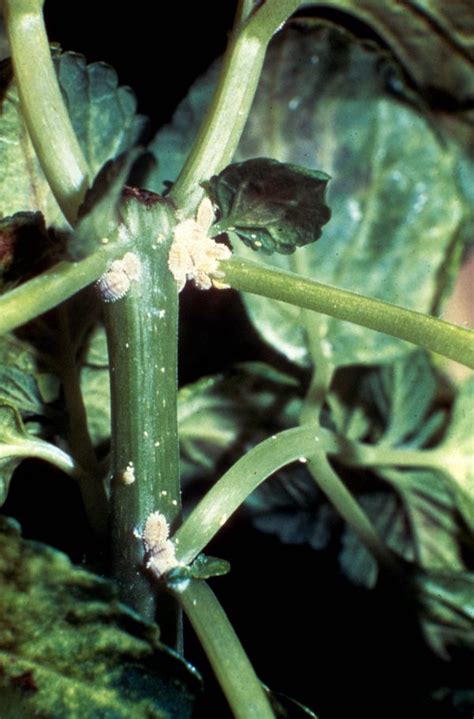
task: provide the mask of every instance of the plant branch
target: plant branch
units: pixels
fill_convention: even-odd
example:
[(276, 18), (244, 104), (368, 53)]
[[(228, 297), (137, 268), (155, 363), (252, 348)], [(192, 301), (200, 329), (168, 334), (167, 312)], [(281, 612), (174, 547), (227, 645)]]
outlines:
[(260, 77), (267, 45), (272, 36), (299, 5), (299, 0), (268, 0), (241, 25), (242, 13), (246, 11), (244, 6), (240, 7), (224, 58), (219, 81), (209, 108), (206, 114), (193, 147), (179, 176), (171, 192), (172, 199), (186, 217), (193, 214), (203, 195), (202, 182), (221, 170), (230, 163), (237, 147), (250, 110)]
[(283, 431), (263, 441), (238, 460), (205, 495), (178, 530), (173, 538), (176, 548), (177, 561), (186, 564), (192, 562), (219, 530), (230, 516), (261, 483), (279, 469), (295, 461), (307, 462), (311, 458), (316, 457), (315, 464), (319, 483), (336, 508), (378, 560), (382, 558), (385, 564), (393, 563), (392, 555), (384, 546), (373, 529), (367, 517), (344, 485), (328, 464), (324, 454), (324, 446), (319, 454), (320, 438), (317, 425), (308, 424), (301, 427)]
[(24, 119), (35, 150), (47, 180), (62, 211), (72, 225), (76, 219), (78, 209), (89, 186), (88, 168), (71, 123), (61, 92), (52, 60), (42, 12), (43, 0), (4, 0), (5, 23), (12, 54), (14, 70)]
[(209, 586), (203, 581), (192, 580), (187, 582), (179, 589), (174, 591), (175, 596), (182, 606), (200, 641), (236, 719), (274, 719), (274, 714), (264, 690), (223, 608)]
[(237, 258), (232, 258), (221, 262), (219, 268), (224, 274), (222, 281), (235, 289), (274, 299), (360, 325), (415, 344), (454, 360), (474, 369), (474, 331), (444, 321), (434, 317), (386, 302), (322, 284), (289, 272), (269, 268), (261, 264)]
[(61, 262), (34, 278), (28, 281), (0, 297), (0, 335), (11, 331), (57, 306), (99, 278), (106, 270), (112, 260), (124, 254), (128, 247), (123, 244), (111, 244), (104, 247), (80, 262)]

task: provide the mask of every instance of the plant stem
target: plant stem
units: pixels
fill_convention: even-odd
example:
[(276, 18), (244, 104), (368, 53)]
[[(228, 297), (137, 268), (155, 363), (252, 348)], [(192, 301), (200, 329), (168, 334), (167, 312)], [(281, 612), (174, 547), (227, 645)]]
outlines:
[(175, 596), (181, 604), (193, 627), (200, 641), (236, 719), (274, 719), (274, 714), (264, 690), (227, 616), (215, 595), (204, 581), (190, 580), (179, 590), (175, 590)]
[[(324, 351), (327, 345), (326, 338), (327, 328), (320, 315), (305, 309), (300, 309), (301, 322), (305, 329), (308, 346), (313, 366), (311, 381), (302, 408), (299, 419), (300, 425), (313, 422), (319, 427), (320, 413), (330, 387), (335, 370), (334, 364), (331, 360), (331, 352)], [(293, 270), (301, 276), (306, 271), (302, 254), (297, 252), (291, 257)]]
[(96, 533), (103, 536), (107, 529), (108, 501), (102, 475), (88, 429), (86, 412), (80, 386), (80, 379), (74, 350), (70, 332), (69, 316), (66, 305), (59, 308), (60, 348), (60, 360), (59, 365), (66, 407), (68, 415), (68, 441), (73, 455), (85, 472), (85, 476), (79, 482), (85, 509), (90, 522)]
[[(180, 499), (177, 418), (177, 327), (178, 311), (177, 288), (167, 264), (171, 234), (172, 219), (168, 206), (158, 201), (151, 206), (139, 197), (130, 197), (123, 209), (135, 241), (134, 252), (141, 265), (139, 280), (132, 282), (132, 287), (125, 297), (107, 305), (105, 315), (110, 364), (112, 427), (112, 468), (111, 517), (112, 569), (120, 588), (121, 598), (150, 620), (154, 618), (154, 591), (144, 571), (143, 545), (141, 536), (148, 514), (159, 510), (173, 527), (180, 518)], [(127, 484), (123, 476), (128, 467), (133, 471), (134, 481)], [(163, 641), (174, 642), (167, 636)]]
[(474, 369), (474, 331), (452, 324), (431, 316), (382, 301), (319, 283), (290, 272), (268, 268), (261, 264), (237, 258), (221, 262), (219, 268), (224, 274), (222, 281), (235, 289), (286, 302), (290, 304), (354, 323), (410, 342), (454, 360)]
[[(192, 562), (219, 530), (230, 516), (261, 483), (279, 469), (294, 461), (308, 462), (308, 457), (315, 457), (320, 440), (317, 428), (313, 425), (306, 425), (302, 427), (286, 430), (263, 441), (236, 462), (206, 494), (175, 534), (174, 538), (177, 561), (186, 564)], [(349, 492), (335, 473), (330, 474), (322, 461), (324, 472), (322, 476), (322, 487), (338, 510), (366, 545), (378, 557), (388, 553), (372, 529), (369, 521)]]
[(52, 191), (66, 218), (73, 224), (77, 216), (77, 212), (89, 185), (88, 168), (70, 121), (59, 86), (51, 55), (42, 12), (43, 0), (4, 0), (6, 28), (12, 54), (14, 70), (24, 119), (35, 150)]
[(209, 178), (230, 163), (235, 152), (250, 110), (260, 76), (267, 46), (272, 36), (299, 5), (299, 0), (266, 0), (263, 6), (256, 10), (242, 26), (241, 17), (245, 10), (244, 6), (240, 7), (224, 58), (219, 81), (210, 106), (205, 116), (196, 140), (184, 166), (171, 192), (171, 197), (186, 217), (193, 214), (203, 194), (200, 183)]
[(111, 244), (104, 247), (80, 262), (61, 262), (41, 274), (0, 297), (0, 335), (11, 331), (57, 306), (99, 278), (105, 271), (110, 264), (112, 260), (122, 255), (127, 251), (128, 247), (123, 244)]

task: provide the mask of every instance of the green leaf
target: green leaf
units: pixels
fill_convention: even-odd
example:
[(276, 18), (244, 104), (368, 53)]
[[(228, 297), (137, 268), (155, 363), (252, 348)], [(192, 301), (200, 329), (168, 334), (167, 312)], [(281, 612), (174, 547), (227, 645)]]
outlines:
[(102, 62), (97, 62), (87, 65), (86, 60), (82, 55), (72, 52), (67, 52), (55, 57), (55, 62), (58, 76), (73, 127), (92, 173), (94, 177), (108, 160), (117, 157), (136, 144), (144, 129), (147, 120), (142, 116), (136, 114), (136, 99), (132, 90), (128, 87), (119, 86), (117, 73), (112, 67)]
[(22, 340), (11, 334), (0, 336), (0, 371), (8, 375), (12, 372), (22, 379), (16, 381), (16, 387), (9, 396), (5, 392), (5, 387), (9, 382), (0, 383), (0, 396), (16, 405), (22, 415), (35, 414), (49, 415), (53, 412), (45, 405), (57, 399), (59, 391), (59, 380), (49, 369), (47, 359), (41, 356), (40, 352), (27, 342)]
[(271, 255), (274, 251), (284, 254), (291, 254), (298, 247), (315, 242), (321, 235), (321, 227), (330, 219), (330, 211), (325, 202), (325, 191), (329, 176), (324, 173), (293, 165), (285, 164), (266, 158), (259, 158), (230, 165), (203, 185), (219, 211), (218, 223), (213, 227), (214, 233), (232, 231), (249, 247)]
[(396, 446), (401, 445), (420, 446), (427, 442), (443, 420), (443, 415), (438, 413), (428, 419), (427, 414), (433, 403), (437, 390), (437, 381), (428, 354), (422, 350), (415, 350), (377, 371), (371, 373), (368, 379), (371, 393), (384, 422), (384, 433), (377, 444)]
[(457, 500), (458, 507), (468, 527), (474, 532), (474, 450), (472, 434), (474, 423), (474, 376), (463, 383), (458, 396), (455, 402), (451, 421), (445, 433), (444, 441), (436, 448), (439, 455), (439, 467), (450, 478)]
[[(400, 501), (394, 494), (378, 490), (371, 493), (358, 494), (358, 500), (379, 535), (390, 548), (409, 561), (413, 561), (414, 557), (413, 547), (409, 539), (406, 517), (402, 509)], [(349, 528), (345, 526), (341, 542), (341, 551), (339, 555), (339, 563), (346, 576), (355, 584), (372, 588), (376, 585), (378, 577), (378, 566), (372, 555)]]
[[(437, 307), (449, 280), (448, 268), (464, 210), (455, 179), (456, 165), (454, 156), (448, 152), (426, 120), (408, 106), (387, 94), (379, 56), (332, 29), (315, 29), (308, 33), (290, 29), (276, 36), (239, 151), (238, 159), (267, 154), (283, 161), (325, 168), (333, 178), (328, 191), (333, 217), (317, 245), (302, 249), (291, 258), (272, 256), (271, 263), (335, 286), (429, 313)], [(332, 361), (339, 365), (379, 362), (393, 358), (407, 350), (409, 346), (396, 339), (323, 316), (318, 319), (319, 331), (332, 351)], [(252, 320), (263, 337), (293, 361), (305, 365), (309, 360), (307, 337), (301, 325), (299, 309), (250, 295), (244, 298)], [(243, 248), (238, 253), (248, 255)]]
[(230, 571), (230, 563), (225, 560), (200, 554), (191, 565), (183, 565), (175, 566), (164, 575), (164, 579), (167, 587), (178, 592), (182, 586), (187, 584), (191, 579), (206, 580), (218, 576), (222, 576), (226, 574)]
[(16, 407), (23, 418), (35, 415), (47, 416), (52, 414), (51, 410), (46, 407), (46, 403), (57, 397), (57, 387), (53, 375), (40, 368), (40, 359), (37, 352), (27, 343), (20, 340), (12, 335), (5, 335), (0, 338), (0, 400)]
[(15, 406), (21, 413), (24, 416), (40, 414), (45, 414), (45, 406), (36, 379), (33, 375), (13, 366), (7, 367), (0, 365), (0, 401), (8, 402)]
[(139, 158), (140, 150), (135, 149), (121, 155), (113, 160), (109, 160), (99, 172), (79, 211), (79, 218), (74, 232), (69, 239), (67, 246), (70, 255), (76, 260), (80, 260), (105, 243), (120, 242), (122, 237), (119, 227), (120, 216), (119, 211), (120, 202), (125, 185), (134, 164)]
[[(83, 57), (74, 53), (65, 53), (54, 57), (59, 80), (75, 132), (94, 177), (106, 162), (124, 152), (136, 143), (143, 129), (143, 118), (136, 115), (136, 100), (129, 89), (118, 86), (117, 75), (112, 68), (102, 63), (87, 65)], [(2, 112), (0, 120), (0, 163), (4, 170), (0, 182), (0, 216), (7, 216), (19, 211), (42, 211), (47, 226), (67, 227), (67, 223), (49, 189), (30, 141), (20, 113), (17, 91), (11, 75), (9, 61), (5, 61), (0, 69), (1, 84), (0, 91)]]
[(191, 577), (195, 579), (201, 579), (205, 580), (217, 576), (222, 576), (228, 573), (231, 568), (229, 562), (219, 558), (208, 556), (204, 554), (200, 554), (192, 564), (190, 568)]
[(0, 505), (2, 505), (6, 499), (8, 492), (9, 486), (13, 473), (24, 457), (25, 455), (18, 452), (18, 447), (28, 440), (20, 415), (15, 407), (0, 400)]
[(466, 572), (432, 572), (428, 573), (416, 572), (414, 578), (414, 584), (417, 591), (421, 614), (421, 624), (426, 638), (435, 652), (445, 659), (449, 658), (449, 648), (460, 646), (474, 652), (474, 574)]
[(218, 375), (204, 378), (181, 389), (178, 396), (178, 417), (181, 452), (181, 474), (184, 479), (202, 478), (211, 476), (221, 462), (243, 449), (242, 445), (249, 436), (255, 443), (262, 433), (276, 431), (281, 423), (289, 424), (289, 417), (294, 415), (295, 404), (300, 404), (297, 398), (298, 386), (294, 379), (260, 363), (241, 364), (225, 375)]
[(192, 716), (192, 706), (198, 687), (195, 673), (184, 661), (158, 641), (158, 627), (144, 622), (135, 614), (117, 601), (112, 585), (95, 575), (73, 566), (64, 554), (40, 544), (23, 541), (13, 523), (2, 520), (0, 538), (0, 581), (2, 588), (2, 600), (0, 608), (0, 712), (4, 717), (5, 705), (14, 705), (17, 717), (33, 715), (51, 719), (95, 719), (99, 717), (106, 719), (184, 719)]
[(410, 541), (417, 564), (426, 569), (442, 569), (461, 570), (465, 568), (461, 548), (461, 530), (454, 496), (449, 485), (441, 475), (435, 471), (411, 470), (405, 472), (387, 469), (378, 471), (378, 474), (392, 485), (402, 500), (409, 530)]

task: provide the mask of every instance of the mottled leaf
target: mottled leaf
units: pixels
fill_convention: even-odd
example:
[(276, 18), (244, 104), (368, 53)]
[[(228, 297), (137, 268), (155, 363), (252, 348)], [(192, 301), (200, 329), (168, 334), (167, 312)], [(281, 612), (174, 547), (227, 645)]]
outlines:
[(25, 416), (45, 413), (45, 406), (36, 379), (33, 375), (14, 366), (10, 366), (0, 365), (0, 401), (7, 402), (13, 405)]
[[(83, 57), (74, 53), (65, 53), (54, 57), (59, 80), (75, 132), (94, 176), (107, 161), (122, 153), (135, 144), (143, 128), (143, 118), (136, 115), (136, 101), (129, 88), (119, 87), (116, 73), (112, 68), (102, 63), (87, 65)], [(30, 141), (20, 113), (17, 91), (8, 65), (4, 64), (1, 73), (0, 165), (4, 168), (0, 182), (0, 216), (7, 216), (19, 211), (42, 211), (47, 225), (67, 226), (60, 210), (49, 189)]]
[(248, 246), (255, 250), (261, 249), (265, 254), (271, 254), (275, 251), (284, 254), (291, 254), (298, 247), (313, 243), (321, 236), (321, 227), (330, 219), (330, 211), (325, 202), (325, 191), (329, 176), (322, 172), (282, 163), (266, 158), (257, 158), (229, 166), (205, 183), (205, 188), (219, 212), (218, 221), (213, 228), (213, 233), (230, 232), (236, 235)]
[(443, 421), (444, 414), (436, 413), (428, 418), (428, 412), (432, 405), (437, 391), (437, 381), (427, 353), (421, 350), (416, 350), (396, 361), (370, 374), (368, 378), (368, 387), (384, 423), (383, 435), (377, 444), (395, 446), (399, 445), (422, 446), (427, 442)]
[(54, 386), (54, 377), (40, 366), (40, 359), (33, 347), (12, 335), (0, 336), (0, 401), (15, 406), (24, 419), (34, 415), (47, 415), (51, 412), (44, 404), (55, 397)]
[[(349, 290), (429, 313), (437, 307), (448, 280), (447, 267), (462, 219), (463, 207), (455, 180), (455, 158), (445, 148), (427, 121), (411, 108), (386, 93), (378, 55), (333, 30), (319, 29), (308, 32), (290, 29), (276, 38), (239, 151), (238, 159), (262, 155), (312, 167), (323, 167), (333, 178), (327, 195), (333, 216), (318, 244), (301, 250), (292, 258), (272, 257), (271, 263)], [(317, 322), (335, 364), (368, 363), (384, 361), (406, 351), (409, 346), (396, 339), (323, 316)], [(305, 364), (309, 360), (306, 334), (300, 324), (300, 310), (249, 295), (245, 299), (250, 315), (263, 337), (285, 353), (290, 360)]]
[[(48, 415), (51, 411), (44, 405), (58, 398), (58, 378), (48, 370), (45, 358), (29, 343), (18, 338), (12, 334), (0, 336), (0, 371), (6, 379), (5, 383), (0, 381), (0, 396), (17, 406), (20, 412), (25, 416), (29, 414), (43, 414)], [(8, 377), (16, 377), (12, 384)]]
[(14, 705), (18, 717), (32, 714), (47, 719), (97, 719), (183, 719), (192, 715), (192, 705), (198, 685), (195, 674), (185, 662), (158, 642), (158, 628), (144, 622), (135, 614), (117, 601), (112, 585), (95, 575), (73, 566), (64, 554), (40, 544), (23, 541), (14, 525), (2, 520), (0, 539), (0, 581), (2, 588), (2, 600), (0, 608), (0, 714), (4, 715), (5, 705)]
[(443, 569), (460, 570), (464, 569), (461, 546), (461, 532), (454, 494), (445, 479), (435, 471), (419, 470), (401, 471), (385, 469), (378, 473), (395, 488), (402, 501), (410, 537), (414, 558), (418, 565), (427, 569)]

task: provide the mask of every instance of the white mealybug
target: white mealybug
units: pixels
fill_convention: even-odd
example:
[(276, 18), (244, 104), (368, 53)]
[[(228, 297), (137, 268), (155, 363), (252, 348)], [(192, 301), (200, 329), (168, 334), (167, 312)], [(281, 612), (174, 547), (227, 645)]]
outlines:
[(133, 252), (128, 252), (120, 259), (114, 260), (107, 271), (100, 277), (96, 284), (104, 301), (107, 302), (113, 302), (125, 296), (129, 290), (132, 282), (137, 281), (140, 275), (140, 260)]
[(197, 210), (195, 219), (186, 219), (178, 223), (174, 229), (174, 235), (168, 258), (168, 266), (177, 284), (179, 293), (183, 289), (187, 280), (192, 280), (199, 289), (207, 290), (213, 286), (222, 290), (227, 286), (218, 280), (225, 275), (219, 269), (219, 261), (231, 258), (231, 250), (225, 245), (217, 242), (207, 235), (214, 219), (214, 210), (211, 200), (207, 197), (202, 200)]
[(148, 516), (143, 532), (141, 536), (146, 554), (146, 567), (157, 579), (171, 569), (177, 566), (177, 563), (174, 544), (169, 538), (169, 525), (164, 515), (157, 511)]
[(119, 477), (120, 481), (125, 485), (129, 485), (135, 483), (135, 472), (133, 462), (130, 461), (127, 466), (125, 470), (123, 471)]

